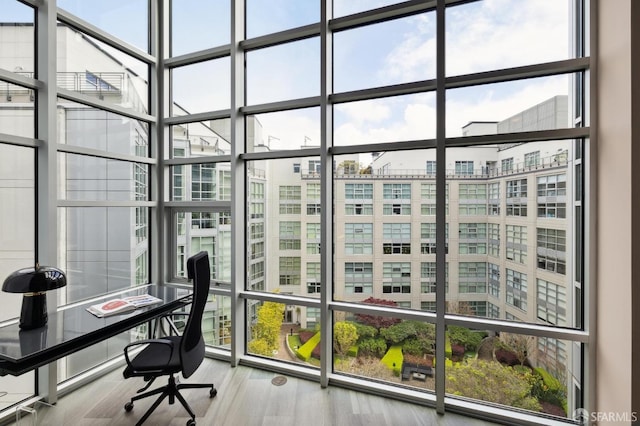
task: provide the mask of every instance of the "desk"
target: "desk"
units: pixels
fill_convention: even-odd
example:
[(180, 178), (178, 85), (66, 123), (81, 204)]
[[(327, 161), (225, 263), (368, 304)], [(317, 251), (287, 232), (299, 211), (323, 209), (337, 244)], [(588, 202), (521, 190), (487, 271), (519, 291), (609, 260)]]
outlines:
[[(98, 300), (59, 309), (54, 313), (49, 313), (49, 323), (42, 328), (30, 330), (20, 330), (17, 323), (0, 327), (0, 375), (20, 375), (121, 333), (160, 316), (180, 308), (190, 303), (191, 299), (190, 293), (182, 289), (152, 285), (146, 285), (133, 288), (125, 293), (109, 294)], [(130, 312), (105, 318), (99, 318), (85, 310), (88, 306), (115, 298), (147, 293), (163, 300), (163, 303), (140, 308)]]

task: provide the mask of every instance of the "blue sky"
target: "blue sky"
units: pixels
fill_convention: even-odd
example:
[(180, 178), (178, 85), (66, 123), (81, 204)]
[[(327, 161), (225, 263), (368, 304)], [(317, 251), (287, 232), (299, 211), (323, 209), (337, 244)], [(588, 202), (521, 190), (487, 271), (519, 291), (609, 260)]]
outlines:
[[(569, 58), (568, 0), (485, 0), (480, 2), (450, 8), (446, 14), (447, 37), (447, 75), (456, 75)], [(334, 34), (334, 91), (339, 92), (433, 78), (435, 74), (435, 17), (433, 12)], [(352, 144), (431, 137), (435, 136), (435, 105), (432, 93), (337, 106), (335, 118), (336, 141), (341, 144)], [(249, 53), (247, 57), (248, 102), (255, 103), (318, 95), (320, 86), (319, 59), (319, 39), (311, 39)], [(557, 94), (567, 94), (569, 85), (565, 76), (455, 90), (447, 92), (447, 135), (454, 136), (461, 134), (461, 127), (473, 120), (482, 121), (501, 120)], [(181, 54), (229, 43), (229, 1), (174, 0), (174, 54)], [(112, 0), (105, 2), (78, 0), (58, 0), (59, 6), (134, 45), (146, 50), (147, 41), (146, 0)], [(192, 113), (227, 108), (229, 103), (228, 59), (186, 67), (175, 73), (176, 101)], [(320, 0), (247, 0), (247, 33), (249, 37), (318, 22)], [(298, 148), (306, 136), (319, 143), (318, 113), (302, 110), (299, 117), (284, 114), (262, 117), (265, 138), (270, 135), (279, 138), (282, 147)], [(339, 16), (389, 4), (393, 0), (334, 0), (334, 14)], [(25, 7), (12, 0), (1, 0), (3, 20), (30, 20)]]

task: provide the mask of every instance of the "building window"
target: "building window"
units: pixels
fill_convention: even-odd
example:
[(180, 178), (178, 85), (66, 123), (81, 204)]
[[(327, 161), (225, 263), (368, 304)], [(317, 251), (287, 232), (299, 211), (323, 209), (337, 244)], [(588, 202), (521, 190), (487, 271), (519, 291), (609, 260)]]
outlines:
[(194, 164), (192, 167), (192, 179), (191, 190), (192, 200), (197, 201), (210, 201), (215, 200), (216, 195), (214, 178), (215, 170), (215, 166), (210, 164)]
[[(436, 266), (435, 262), (421, 262), (421, 293), (436, 293)], [(449, 275), (448, 270), (448, 261), (446, 265), (445, 276), (445, 292), (448, 292), (448, 279)]]
[(308, 183), (307, 186), (307, 199), (320, 200), (321, 194), (321, 188), (319, 183)]
[(369, 203), (346, 203), (345, 206), (345, 215), (373, 215), (373, 204)]
[(537, 167), (540, 163), (540, 151), (534, 151), (536, 152), (525, 153), (524, 158), (525, 167), (530, 168)]
[(459, 262), (459, 293), (487, 293), (487, 262)]
[(500, 182), (488, 184), (489, 196), (488, 202), (489, 206), (489, 215), (495, 216), (500, 215)]
[(436, 173), (436, 161), (433, 161), (430, 160), (426, 161), (426, 174), (429, 175), (435, 175)]
[(527, 275), (523, 273), (509, 269), (506, 269), (506, 303), (523, 311), (527, 312)]
[(493, 318), (497, 319), (500, 318), (500, 307), (491, 303), (492, 302), (487, 302), (487, 315), (489, 318)]
[(345, 254), (349, 255), (364, 254), (373, 254), (373, 224), (369, 223), (345, 223)]
[(300, 163), (293, 163), (293, 173), (300, 173)]
[(301, 201), (301, 187), (298, 185), (295, 186), (291, 185), (279, 186), (279, 201)]
[(566, 231), (553, 229), (537, 228), (537, 262), (538, 268), (543, 269), (563, 275), (566, 274)]
[(492, 263), (488, 263), (488, 270), (489, 294), (497, 299), (500, 299), (500, 266)]
[(500, 253), (500, 224), (488, 224), (488, 254), (495, 257), (499, 257)]
[(487, 254), (487, 232), (485, 223), (459, 223), (459, 254)]
[(411, 204), (383, 204), (383, 215), (411, 215)]
[(411, 224), (407, 223), (383, 223), (383, 254), (411, 254)]
[(301, 265), (301, 257), (279, 257), (279, 285), (300, 285), (301, 271), (300, 273)]
[(383, 184), (383, 198), (386, 199), (411, 200), (411, 184)]
[(369, 200), (373, 199), (373, 184), (353, 183), (345, 183), (345, 198), (348, 199)]
[(566, 292), (564, 287), (541, 279), (537, 279), (537, 315), (538, 319), (550, 324), (562, 326), (566, 326)]
[(321, 204), (317, 203), (309, 203), (311, 204), (307, 204), (307, 215), (320, 215), (321, 213)]
[(473, 175), (474, 173), (474, 161), (455, 161), (455, 174), (458, 175)]
[(502, 173), (507, 173), (513, 171), (514, 161), (513, 157), (509, 158), (503, 159), (501, 161), (501, 169)]
[(307, 292), (308, 294), (321, 293), (321, 271), (320, 262), (307, 262), (306, 267), (306, 278)]
[(345, 292), (349, 294), (372, 294), (373, 290), (373, 264), (370, 262), (347, 262), (345, 265)]
[(566, 218), (566, 174), (543, 176), (537, 178), (537, 193), (538, 217), (549, 218)]
[(281, 221), (279, 224), (279, 246), (280, 250), (300, 250), (301, 246), (301, 223), (296, 221)]
[(519, 179), (507, 181), (506, 212), (507, 216), (527, 216), (527, 179)]
[(312, 175), (319, 175), (321, 172), (321, 161), (319, 160), (309, 160), (308, 162), (309, 170), (309, 174)]
[(411, 293), (411, 262), (383, 262), (383, 293)]
[(523, 226), (506, 225), (506, 259), (523, 264), (526, 264), (527, 254), (527, 228)]

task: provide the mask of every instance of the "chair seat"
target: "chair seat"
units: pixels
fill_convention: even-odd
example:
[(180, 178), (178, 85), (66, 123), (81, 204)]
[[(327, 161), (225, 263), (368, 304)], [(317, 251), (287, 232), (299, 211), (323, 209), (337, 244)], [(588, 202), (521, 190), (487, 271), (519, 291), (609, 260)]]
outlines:
[[(170, 340), (173, 344), (173, 353), (168, 361), (170, 349), (169, 345), (157, 344), (151, 344), (146, 347), (131, 361), (131, 365), (128, 365), (122, 373), (125, 378), (140, 376), (149, 376), (150, 372), (154, 372), (154, 375), (165, 375), (177, 373), (181, 371), (180, 354), (179, 348), (181, 336), (166, 336), (160, 340)], [(158, 374), (158, 370), (163, 372)]]

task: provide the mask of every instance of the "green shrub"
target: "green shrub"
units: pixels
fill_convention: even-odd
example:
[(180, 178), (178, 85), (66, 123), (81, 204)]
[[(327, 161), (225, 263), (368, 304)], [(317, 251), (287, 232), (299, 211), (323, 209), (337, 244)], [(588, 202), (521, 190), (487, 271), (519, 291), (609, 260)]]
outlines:
[(375, 327), (368, 325), (363, 324), (354, 322), (351, 323), (356, 327), (356, 330), (359, 337), (359, 339), (363, 339), (376, 337), (378, 335), (378, 331)]
[(530, 381), (531, 373), (520, 374), (511, 367), (504, 366), (495, 361), (485, 361), (476, 359), (458, 363), (454, 363), (454, 365), (446, 370), (446, 385), (447, 391), (453, 394), (524, 409), (535, 411), (540, 411), (541, 407), (538, 401), (531, 394), (532, 385)]
[(368, 338), (363, 340), (358, 344), (359, 348), (359, 352), (364, 355), (379, 357), (383, 356), (387, 350), (387, 346), (386, 341), (382, 338)]
[(452, 352), (451, 341), (450, 341), (448, 333), (445, 336), (445, 356), (447, 359), (451, 359), (452, 357)]
[(402, 367), (403, 359), (402, 349), (400, 345), (391, 346), (387, 352), (381, 360), (381, 362), (394, 372), (394, 374), (399, 375)]
[(300, 359), (306, 362), (311, 358), (312, 353), (315, 348), (320, 342), (321, 336), (320, 332), (318, 332), (299, 348), (296, 354)]
[(433, 350), (432, 342), (426, 339), (413, 337), (405, 340), (402, 345), (405, 353), (417, 356), (421, 356), (425, 354), (432, 354)]
[(353, 345), (349, 350), (347, 353), (347, 356), (352, 357), (357, 357), (358, 355), (359, 348), (357, 345)]
[(468, 329), (469, 328), (458, 326), (454, 326), (452, 325), (447, 328), (448, 335), (452, 344), (456, 344), (464, 346), (465, 351), (476, 351), (482, 339), (486, 336), (486, 332), (480, 332)]
[(556, 378), (554, 377), (543, 368), (539, 367), (534, 368), (534, 380), (532, 380), (532, 387), (531, 394), (539, 400), (545, 402), (552, 404), (559, 407), (562, 407), (565, 413), (567, 412), (567, 394), (565, 386)]

